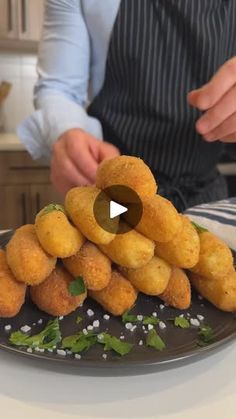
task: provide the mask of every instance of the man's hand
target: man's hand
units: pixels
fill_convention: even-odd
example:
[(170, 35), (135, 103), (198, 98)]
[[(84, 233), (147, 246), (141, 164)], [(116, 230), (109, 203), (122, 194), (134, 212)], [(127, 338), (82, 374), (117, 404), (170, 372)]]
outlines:
[(206, 141), (214, 141), (219, 140), (223, 142), (236, 142), (236, 56), (225, 63), (218, 71), (208, 83), (200, 88), (189, 93), (188, 98), (188, 102), (193, 106), (205, 112), (197, 122), (196, 127), (197, 131), (203, 136)]
[(112, 158), (120, 154), (117, 148), (110, 144), (96, 139), (96, 138), (80, 129), (71, 129), (66, 132), (57, 140), (53, 146), (51, 165), (51, 180), (57, 190), (64, 195), (71, 187), (93, 184), (95, 183), (95, 179), (97, 168), (100, 162), (106, 159)]

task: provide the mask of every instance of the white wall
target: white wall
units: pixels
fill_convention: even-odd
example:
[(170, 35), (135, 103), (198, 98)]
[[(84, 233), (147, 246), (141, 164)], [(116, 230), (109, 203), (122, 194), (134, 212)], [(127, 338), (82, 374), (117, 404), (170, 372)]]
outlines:
[(21, 53), (6, 53), (0, 51), (0, 82), (4, 80), (10, 82), (12, 85), (12, 89), (3, 106), (3, 111), (5, 130), (8, 132), (15, 132), (16, 126), (20, 122), (27, 116), (33, 112), (33, 87), (37, 78), (36, 71), (36, 55)]

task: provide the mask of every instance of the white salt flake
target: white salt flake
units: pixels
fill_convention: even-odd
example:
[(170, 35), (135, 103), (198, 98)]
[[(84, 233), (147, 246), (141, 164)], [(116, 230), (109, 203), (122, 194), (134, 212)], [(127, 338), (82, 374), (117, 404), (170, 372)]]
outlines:
[(34, 352), (33, 351), (32, 348), (28, 347), (30, 348), (27, 348), (27, 352), (30, 353)]
[(193, 326), (198, 327), (200, 326), (200, 323), (198, 319), (191, 318), (190, 320), (190, 324)]
[(27, 325), (23, 326), (22, 326), (20, 330), (25, 333), (29, 332), (31, 329), (31, 327)]
[(120, 340), (124, 340), (125, 338), (122, 334), (120, 337)]
[(96, 328), (98, 328), (100, 324), (99, 320), (95, 320), (93, 323), (93, 327)]
[(92, 331), (93, 330), (93, 326), (91, 325), (90, 324), (87, 328), (88, 331)]
[(145, 326), (143, 324), (142, 329), (145, 330)]
[(184, 318), (184, 314), (182, 314), (178, 317), (183, 318)]
[(62, 356), (66, 356), (66, 351), (62, 349), (57, 349), (57, 354)]
[(200, 295), (198, 295), (198, 299), (201, 300), (203, 300), (203, 297)]
[(107, 314), (104, 314), (103, 318), (106, 320), (109, 320), (110, 318), (111, 317)]
[(160, 321), (159, 324), (159, 328), (162, 330), (166, 328), (166, 324), (162, 321)]
[(132, 333), (137, 327), (136, 325), (133, 325), (131, 329), (130, 329)]
[(137, 319), (138, 321), (142, 321), (143, 319), (143, 315), (137, 315)]
[(152, 324), (148, 324), (148, 330), (152, 330), (154, 327)]
[(94, 314), (93, 310), (89, 309), (87, 311), (87, 315), (90, 317), (94, 316)]
[(84, 335), (88, 335), (88, 331), (85, 329), (83, 329), (83, 333)]
[(33, 326), (36, 326), (36, 323), (33, 323)]
[(35, 347), (35, 351), (37, 352), (44, 353), (45, 351), (45, 349), (37, 347)]
[(59, 316), (59, 320), (63, 320), (64, 318), (64, 316)]
[(74, 355), (75, 359), (81, 359), (81, 355), (80, 354), (76, 354)]
[(43, 322), (42, 318), (41, 320), (40, 318), (37, 323), (40, 324), (44, 323)]
[(204, 320), (204, 316), (203, 315), (199, 315), (198, 313), (197, 317), (199, 321), (203, 321)]
[(133, 324), (129, 322), (125, 324), (126, 329), (131, 330), (133, 326)]
[(157, 317), (157, 313), (155, 312), (153, 312), (152, 315), (153, 317)]
[(53, 353), (53, 349), (49, 348), (47, 350), (48, 352)]
[(140, 340), (139, 343), (140, 346), (144, 345), (143, 344), (143, 340)]
[(105, 359), (107, 359), (107, 354), (103, 354), (102, 357)]
[(166, 307), (162, 304), (160, 304), (159, 308), (162, 310)]
[(144, 330), (144, 334), (147, 334), (149, 332), (146, 330)]
[(66, 351), (67, 355), (71, 355), (72, 353), (72, 351), (68, 350)]
[(12, 326), (11, 325), (7, 325), (4, 327), (5, 331), (7, 331), (11, 330)]

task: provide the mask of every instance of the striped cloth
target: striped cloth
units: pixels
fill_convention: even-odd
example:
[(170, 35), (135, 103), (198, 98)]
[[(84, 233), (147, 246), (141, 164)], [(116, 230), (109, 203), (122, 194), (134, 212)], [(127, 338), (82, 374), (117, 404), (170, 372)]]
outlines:
[(230, 248), (236, 251), (236, 197), (235, 197), (224, 200), (218, 201), (211, 203), (207, 204), (203, 204), (190, 208), (185, 212), (189, 217), (193, 221), (206, 228), (213, 233), (226, 242)]

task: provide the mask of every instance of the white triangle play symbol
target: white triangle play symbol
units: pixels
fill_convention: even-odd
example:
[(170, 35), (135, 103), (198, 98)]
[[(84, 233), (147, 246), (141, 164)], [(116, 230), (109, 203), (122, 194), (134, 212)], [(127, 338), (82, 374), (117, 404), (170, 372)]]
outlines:
[(128, 210), (127, 208), (121, 205), (114, 201), (110, 201), (110, 218), (112, 219), (122, 214), (127, 212)]

